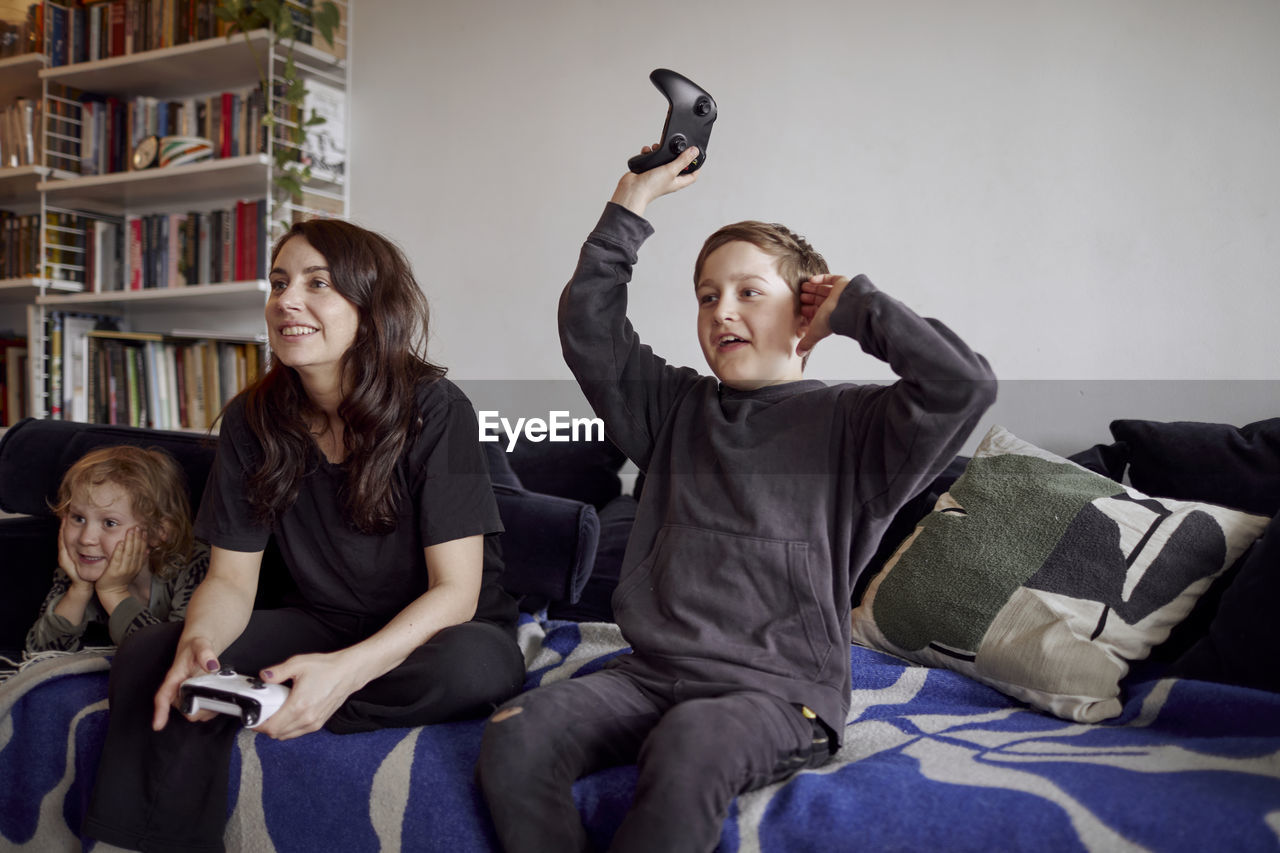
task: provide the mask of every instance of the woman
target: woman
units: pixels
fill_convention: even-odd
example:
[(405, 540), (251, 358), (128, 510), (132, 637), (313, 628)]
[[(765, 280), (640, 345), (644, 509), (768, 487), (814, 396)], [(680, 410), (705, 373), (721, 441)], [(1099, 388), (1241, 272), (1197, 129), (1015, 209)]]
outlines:
[[(266, 317), (273, 358), (268, 374), (233, 400), (223, 414), (217, 456), (198, 514), (195, 533), (212, 546), (208, 576), (192, 597), (184, 627), (148, 629), (122, 646), (113, 666), (109, 730), (84, 834), (125, 847), (219, 845), (226, 816), (227, 767), (238, 720), (204, 710), (188, 720), (172, 708), (185, 679), (224, 667), (292, 686), (287, 702), (256, 730), (283, 741), (324, 727), (341, 733), (483, 715), (520, 689), (524, 663), (514, 639), (515, 603), (496, 585), (501, 563), (487, 536), (501, 530), (471, 404), (422, 354), (427, 332), (427, 304), (401, 252), (381, 236), (340, 221), (316, 220), (294, 225), (274, 246)], [(274, 534), (297, 589), (290, 607), (253, 611), (263, 549)]]

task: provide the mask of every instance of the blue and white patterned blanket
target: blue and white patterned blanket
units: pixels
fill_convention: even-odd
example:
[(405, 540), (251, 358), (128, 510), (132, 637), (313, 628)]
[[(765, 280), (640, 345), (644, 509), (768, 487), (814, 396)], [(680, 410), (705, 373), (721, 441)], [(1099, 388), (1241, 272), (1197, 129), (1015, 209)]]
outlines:
[[(1152, 680), (1130, 686), (1122, 716), (1103, 725), (1084, 725), (1051, 718), (953, 672), (906, 665), (898, 659), (855, 646), (851, 651), (854, 693), (844, 746), (829, 766), (738, 798), (722, 833), (722, 851), (897, 850), (1275, 851), (1280, 848), (1280, 695), (1188, 681)], [(483, 721), (339, 736), (324, 731), (285, 744), (242, 730), (233, 756), (231, 812), (226, 838), (231, 851), (489, 851), (497, 847), (472, 779)], [(106, 658), (78, 655), (33, 665), (0, 686), (0, 850), (74, 851), (106, 721)], [(624, 649), (614, 625), (527, 621), (520, 629), (529, 669), (528, 686), (593, 671)], [(617, 768), (583, 779), (574, 789), (591, 838), (604, 847), (627, 807), (635, 777), (634, 768)]]

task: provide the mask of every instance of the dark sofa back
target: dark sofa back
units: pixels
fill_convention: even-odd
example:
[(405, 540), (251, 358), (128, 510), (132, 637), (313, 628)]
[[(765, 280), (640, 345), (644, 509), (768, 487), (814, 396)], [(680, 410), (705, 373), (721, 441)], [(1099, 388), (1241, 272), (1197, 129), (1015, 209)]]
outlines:
[[(6, 594), (0, 617), (0, 649), (19, 650), (50, 586), (57, 561), (57, 534), (59, 522), (50, 509), (65, 471), (86, 452), (105, 445), (128, 444), (161, 448), (173, 455), (185, 473), (193, 507), (203, 492), (215, 450), (211, 438), (190, 434), (48, 420), (26, 419), (9, 428), (0, 441), (0, 509), (26, 517), (0, 519), (0, 582)], [(267, 571), (264, 576), (277, 580), (279, 572)]]
[(122, 444), (161, 448), (173, 456), (186, 475), (192, 507), (198, 506), (214, 456), (215, 444), (213, 438), (194, 434), (28, 418), (9, 428), (0, 442), (0, 509), (13, 513), (50, 517), (49, 504), (54, 500), (63, 475), (72, 464), (86, 453), (98, 447)]
[[(49, 508), (67, 468), (88, 451), (105, 445), (128, 444), (161, 448), (172, 455), (186, 474), (193, 512), (199, 505), (216, 452), (216, 440), (209, 436), (135, 428), (26, 418), (7, 430), (0, 442), (0, 509), (30, 517), (0, 519), (0, 587), (7, 593), (0, 602), (0, 650), (19, 649), (49, 587), (57, 561), (56, 538), (58, 523)], [(528, 491), (511, 476), (501, 449), (486, 443), (499, 511), (506, 531), (502, 541), (506, 570), (501, 581), (510, 593), (546, 601), (576, 602), (593, 568), (601, 526), (594, 506), (580, 501)], [(273, 539), (266, 552), (259, 581), (258, 607), (276, 606), (288, 592), (290, 581)]]

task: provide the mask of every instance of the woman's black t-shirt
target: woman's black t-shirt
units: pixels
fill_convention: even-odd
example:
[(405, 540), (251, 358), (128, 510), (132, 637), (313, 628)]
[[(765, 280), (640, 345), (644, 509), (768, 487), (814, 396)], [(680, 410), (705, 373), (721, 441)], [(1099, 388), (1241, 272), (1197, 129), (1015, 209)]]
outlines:
[[(195, 527), (195, 536), (227, 551), (262, 552), (273, 533), (304, 603), (325, 611), (382, 620), (390, 619), (429, 588), (423, 549), (427, 546), (479, 534), (496, 534), (502, 531), (473, 407), (461, 390), (444, 378), (421, 384), (415, 398), (421, 421), (395, 468), (397, 493), (410, 499), (400, 501), (398, 525), (390, 533), (379, 535), (360, 534), (343, 516), (341, 496), (347, 477), (345, 466), (329, 463), (315, 446), (295, 502), (268, 528), (254, 522), (247, 494), (247, 481), (262, 459), (260, 444), (246, 424), (242, 397), (231, 401), (222, 420), (215, 462), (202, 498)], [(486, 541), (482, 589), (475, 619), (513, 627), (517, 616), (515, 602), (497, 584), (502, 571), (500, 550), (490, 536)]]

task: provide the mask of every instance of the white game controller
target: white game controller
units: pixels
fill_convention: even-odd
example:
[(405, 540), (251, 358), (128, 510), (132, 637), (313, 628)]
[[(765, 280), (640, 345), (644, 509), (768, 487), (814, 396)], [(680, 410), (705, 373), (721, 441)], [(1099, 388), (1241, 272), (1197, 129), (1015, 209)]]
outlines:
[(265, 683), (256, 676), (240, 675), (227, 667), (218, 672), (194, 677), (184, 681), (180, 687), (179, 704), (182, 713), (189, 715), (203, 709), (240, 717), (245, 727), (254, 728), (264, 722), (280, 708), (289, 696), (289, 689), (286, 685)]

